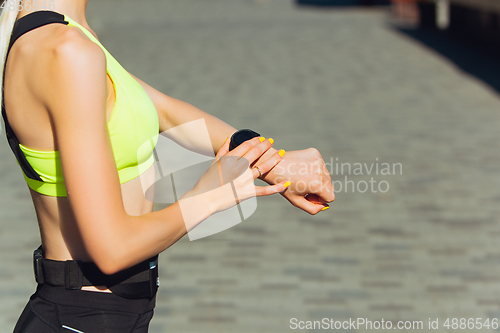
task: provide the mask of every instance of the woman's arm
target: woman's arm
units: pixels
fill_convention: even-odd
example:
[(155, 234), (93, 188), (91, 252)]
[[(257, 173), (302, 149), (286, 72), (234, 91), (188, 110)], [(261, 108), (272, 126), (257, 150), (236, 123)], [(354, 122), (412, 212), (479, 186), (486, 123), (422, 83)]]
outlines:
[[(215, 116), (211, 115), (188, 103), (169, 96), (157, 90), (133, 75), (129, 73), (144, 89), (154, 104), (158, 114), (160, 126), (160, 133), (180, 125), (199, 119), (204, 119), (206, 124), (213, 148), (213, 153), (216, 153), (222, 146), (226, 138), (231, 136), (236, 130), (236, 129)], [(182, 135), (184, 137), (174, 138), (176, 142), (187, 148), (191, 147), (194, 150), (199, 147), (193, 147), (197, 142), (188, 142), (190, 135)], [(194, 132), (192, 137), (197, 137)]]
[[(139, 216), (130, 216), (125, 212), (121, 191), (120, 183), (107, 126), (106, 111), (106, 59), (102, 49), (94, 43), (74, 35), (67, 38), (54, 49), (46, 66), (47, 73), (40, 97), (47, 108), (52, 122), (56, 146), (59, 152), (69, 201), (73, 210), (78, 228), (90, 257), (104, 273), (111, 274), (140, 262), (161, 252), (173, 244), (185, 234), (187, 230), (203, 220), (216, 211), (219, 203), (214, 201), (211, 196), (201, 194), (189, 198), (190, 205), (189, 216), (190, 225), (186, 226), (181, 204), (178, 202), (162, 210)], [(238, 154), (254, 160), (272, 146), (268, 140), (261, 142), (256, 138), (239, 150)], [(266, 195), (282, 191), (285, 187), (281, 184), (277, 186), (268, 186), (259, 195)], [(69, 30), (67, 34), (75, 34)]]
[[(281, 194), (293, 205), (313, 215), (325, 209), (329, 203), (334, 201), (335, 196), (331, 178), (321, 155), (317, 149), (311, 148), (305, 150), (288, 152), (278, 166), (259, 178), (270, 184), (276, 184), (284, 180), (292, 182), (291, 188)], [(205, 119), (213, 146), (215, 152), (221, 147), (225, 138), (231, 136), (236, 130), (221, 120), (187, 103), (168, 96), (157, 90), (131, 74), (142, 86), (153, 102), (157, 110), (160, 121), (160, 132), (187, 122), (201, 118)], [(272, 147), (254, 164), (259, 167), (278, 151)]]

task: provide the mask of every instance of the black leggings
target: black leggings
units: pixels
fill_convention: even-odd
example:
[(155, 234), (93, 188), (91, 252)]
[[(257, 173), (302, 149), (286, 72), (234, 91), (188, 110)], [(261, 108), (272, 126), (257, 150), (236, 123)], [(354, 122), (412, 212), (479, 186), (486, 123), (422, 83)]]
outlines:
[(64, 287), (56, 287), (43, 284), (37, 286), (36, 292), (31, 296), (16, 325), (13, 333), (77, 333), (81, 332), (88, 333), (147, 333), (156, 302), (156, 295), (150, 299), (126, 299), (111, 293), (80, 290), (68, 290)]

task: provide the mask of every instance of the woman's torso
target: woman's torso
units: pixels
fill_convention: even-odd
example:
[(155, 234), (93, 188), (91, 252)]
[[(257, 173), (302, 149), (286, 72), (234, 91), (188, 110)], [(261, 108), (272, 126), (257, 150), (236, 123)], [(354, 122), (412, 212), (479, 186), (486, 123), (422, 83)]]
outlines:
[[(49, 24), (31, 31), (17, 40), (12, 47), (5, 67), (4, 100), (10, 125), (16, 134), (19, 141), (23, 146), (42, 151), (57, 151), (58, 149), (48, 112), (33, 91), (42, 92), (50, 87), (35, 86), (41, 82), (36, 79), (51, 73), (44, 73), (43, 65), (46, 61), (49, 53), (58, 41), (57, 36), (62, 34), (62, 29), (80, 29), (59, 24)], [(77, 224), (68, 197), (59, 197), (43, 195), (29, 188), (37, 216), (45, 258), (56, 260), (74, 260), (91, 261), (78, 231)], [(154, 167), (152, 166), (139, 177), (126, 182), (121, 185), (124, 208), (129, 215), (139, 216), (151, 212), (154, 204), (144, 197), (141, 181), (145, 177), (154, 179)], [(108, 122), (116, 100), (115, 93), (111, 79), (108, 74), (107, 83), (106, 118)], [(89, 38), (84, 33), (80, 31), (82, 38)], [(86, 27), (96, 38), (95, 34), (91, 29)], [(85, 289), (93, 290), (92, 286)], [(18, 18), (26, 15), (19, 15)]]

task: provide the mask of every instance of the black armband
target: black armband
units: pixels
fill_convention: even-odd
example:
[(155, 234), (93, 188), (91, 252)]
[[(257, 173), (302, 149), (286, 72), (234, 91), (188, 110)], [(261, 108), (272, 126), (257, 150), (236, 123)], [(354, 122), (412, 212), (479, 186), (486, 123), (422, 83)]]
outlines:
[(251, 139), (255, 137), (259, 137), (262, 136), (258, 133), (249, 129), (241, 129), (243, 130), (239, 130), (232, 135), (231, 138), (229, 147), (229, 151), (233, 150), (235, 148), (244, 142)]

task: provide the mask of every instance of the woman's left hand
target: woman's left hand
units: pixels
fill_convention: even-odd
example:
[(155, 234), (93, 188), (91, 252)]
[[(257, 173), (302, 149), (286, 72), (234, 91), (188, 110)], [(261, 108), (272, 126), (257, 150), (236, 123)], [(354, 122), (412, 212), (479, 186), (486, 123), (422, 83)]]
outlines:
[(266, 174), (261, 179), (270, 184), (274, 184), (289, 180), (291, 184), (287, 190), (281, 193), (291, 204), (313, 215), (327, 209), (329, 203), (335, 201), (335, 194), (330, 174), (322, 157), (318, 150), (313, 148), (297, 151), (287, 151), (282, 161)]

